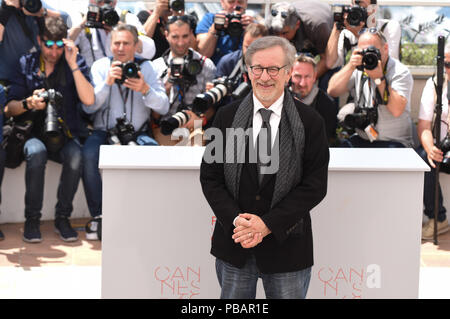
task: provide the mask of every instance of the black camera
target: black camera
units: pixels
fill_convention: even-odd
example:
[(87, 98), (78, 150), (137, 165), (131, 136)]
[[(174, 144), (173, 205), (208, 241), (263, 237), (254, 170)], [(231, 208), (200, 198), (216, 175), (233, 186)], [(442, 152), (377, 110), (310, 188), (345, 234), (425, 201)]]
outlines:
[[(242, 18), (241, 11), (242, 7), (238, 6), (237, 5), (235, 11), (231, 14), (225, 14), (227, 15), (220, 14), (216, 14), (214, 18), (215, 29), (218, 31), (223, 31), (234, 37), (240, 37), (243, 32), (243, 28), (241, 20)], [(228, 18), (228, 26), (229, 27), (225, 28), (225, 22)]]
[(441, 143), (440, 148), (444, 155), (442, 163), (446, 165), (450, 165), (450, 135), (448, 132), (444, 139)]
[(64, 123), (59, 115), (61, 106), (62, 106), (63, 97), (61, 93), (53, 89), (49, 89), (49, 90), (39, 93), (38, 97), (42, 97), (47, 105), (46, 110), (44, 134), (45, 143), (47, 148), (50, 152), (57, 152), (63, 147), (65, 139), (64, 138), (64, 134), (61, 127)]
[(39, 12), (41, 9), (42, 8), (42, 4), (41, 0), (21, 0), (20, 2), (23, 7), (28, 11), (33, 14)]
[(59, 110), (62, 103), (63, 97), (61, 93), (53, 89), (49, 89), (49, 90), (39, 93), (39, 97), (43, 98), (45, 103), (47, 104), (46, 112), (45, 125), (45, 133), (50, 136), (56, 136), (61, 134), (60, 123), (58, 119), (59, 117)]
[(161, 133), (164, 135), (170, 135), (175, 129), (180, 127), (184, 125), (188, 122), (190, 118), (188, 114), (185, 110), (183, 110), (176, 113), (168, 119), (161, 121), (160, 128), (161, 126)]
[(116, 125), (108, 131), (108, 143), (112, 145), (137, 145), (134, 126), (129, 122), (127, 121), (125, 116), (116, 119)]
[(170, 64), (170, 71), (171, 69), (169, 81), (171, 83), (183, 83), (187, 85), (197, 84), (196, 76), (202, 71), (202, 63), (198, 59), (193, 59), (192, 55), (192, 51), (189, 51), (189, 54), (183, 58), (173, 58)]
[(344, 29), (344, 14), (347, 13), (346, 21), (347, 21), (349, 25), (354, 26), (359, 26), (361, 22), (366, 22), (368, 17), (366, 8), (362, 7), (358, 5), (351, 6), (345, 5), (332, 5), (332, 9), (334, 20), (336, 23), (337, 29), (340, 30)]
[(173, 9), (171, 10), (178, 12), (176, 11), (181, 11), (185, 9), (185, 4), (184, 0), (169, 0), (169, 9)]
[(378, 112), (377, 107), (366, 108), (356, 107), (354, 113), (346, 115), (344, 121), (344, 126), (348, 128), (353, 130), (357, 128), (363, 130), (371, 124), (376, 125), (378, 118)]
[(373, 46), (369, 46), (361, 51), (359, 54), (363, 56), (361, 65), (356, 68), (361, 71), (364, 69), (370, 70), (374, 70), (378, 65), (378, 61), (381, 60), (381, 55), (380, 50)]
[(118, 66), (122, 69), (122, 75), (121, 79), (117, 79), (114, 81), (118, 84), (123, 84), (126, 79), (129, 78), (139, 78), (139, 74), (138, 73), (140, 70), (140, 66), (136, 63), (133, 61), (129, 61), (124, 63)]
[(119, 16), (113, 7), (109, 4), (105, 4), (100, 7), (96, 5), (88, 5), (87, 20), (85, 26), (89, 28), (103, 28), (104, 24), (112, 27), (118, 24), (120, 20)]

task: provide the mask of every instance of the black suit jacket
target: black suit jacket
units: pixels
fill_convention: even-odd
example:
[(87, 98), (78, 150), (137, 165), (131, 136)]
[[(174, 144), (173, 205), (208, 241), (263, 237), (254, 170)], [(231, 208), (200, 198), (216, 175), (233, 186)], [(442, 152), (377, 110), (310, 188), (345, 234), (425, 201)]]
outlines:
[[(304, 167), (301, 182), (297, 185), (274, 207), (270, 209), (276, 175), (267, 176), (259, 188), (258, 184), (256, 164), (247, 163), (243, 166), (239, 190), (239, 198), (235, 200), (227, 189), (224, 178), (223, 163), (207, 163), (204, 158), (201, 165), (200, 180), (204, 194), (213, 211), (217, 218), (217, 222), (213, 233), (211, 254), (237, 267), (243, 267), (250, 254), (254, 254), (259, 270), (264, 273), (275, 273), (297, 271), (313, 265), (313, 248), (310, 212), (326, 195), (329, 156), (329, 152), (324, 122), (320, 115), (313, 109), (295, 100), (295, 105), (305, 128), (305, 144), (302, 162)], [(252, 249), (244, 249), (240, 244), (236, 244), (232, 238), (234, 227), (232, 223), (237, 214), (245, 212), (255, 214), (260, 216), (272, 233), (265, 237), (261, 243)], [(211, 127), (219, 128), (224, 138), (226, 137), (226, 129), (232, 127), (233, 119), (241, 101), (237, 101), (220, 109)], [(225, 154), (225, 148), (226, 142), (224, 140), (222, 154)]]

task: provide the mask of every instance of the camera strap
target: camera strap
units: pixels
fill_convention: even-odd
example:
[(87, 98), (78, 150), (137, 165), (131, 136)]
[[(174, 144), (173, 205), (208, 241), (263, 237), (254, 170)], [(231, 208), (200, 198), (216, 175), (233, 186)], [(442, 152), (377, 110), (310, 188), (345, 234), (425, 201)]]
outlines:
[[(122, 90), (121, 85), (117, 84), (123, 103), (123, 111), (125, 118), (126, 116), (126, 106), (128, 99), (130, 91), (129, 87), (128, 89), (127, 87), (125, 91), (125, 96), (124, 93)], [(133, 92), (131, 92), (131, 103), (130, 107), (131, 111), (130, 118), (130, 123), (132, 119), (133, 101)]]
[[(99, 29), (94, 29), (96, 30), (97, 40), (99, 44), (102, 51), (104, 57), (108, 56), (107, 55), (106, 52), (101, 36)], [(95, 62), (95, 57), (94, 60)], [(92, 43), (91, 44), (92, 46)]]

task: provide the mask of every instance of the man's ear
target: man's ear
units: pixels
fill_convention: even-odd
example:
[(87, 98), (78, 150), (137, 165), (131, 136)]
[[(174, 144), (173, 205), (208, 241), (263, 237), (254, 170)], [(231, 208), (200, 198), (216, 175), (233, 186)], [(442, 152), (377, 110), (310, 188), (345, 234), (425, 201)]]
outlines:
[(300, 19), (298, 20), (297, 20), (295, 28), (296, 32), (299, 28), (301, 23)]

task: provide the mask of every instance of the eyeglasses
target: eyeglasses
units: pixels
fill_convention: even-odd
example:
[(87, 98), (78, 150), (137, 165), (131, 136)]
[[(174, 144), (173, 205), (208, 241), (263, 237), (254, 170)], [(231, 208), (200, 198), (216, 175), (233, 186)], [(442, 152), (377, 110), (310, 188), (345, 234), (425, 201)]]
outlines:
[(278, 75), (280, 70), (287, 66), (288, 65), (285, 65), (281, 67), (272, 66), (268, 67), (254, 66), (250, 66), (250, 68), (252, 72), (255, 76), (261, 76), (264, 71), (265, 70), (266, 70), (269, 76), (274, 77)]
[(277, 13), (280, 13), (282, 18), (285, 19), (288, 17), (288, 13), (287, 11), (283, 11), (279, 12), (278, 10), (274, 9), (272, 9), (271, 12), (272, 16), (275, 17), (279, 14)]
[(444, 64), (445, 68), (450, 68), (450, 61), (445, 61)]
[(53, 41), (55, 40), (43, 40), (44, 45), (48, 48), (52, 48), (54, 44), (55, 45), (56, 43), (57, 48), (63, 48), (64, 46), (64, 42), (61, 40)]

